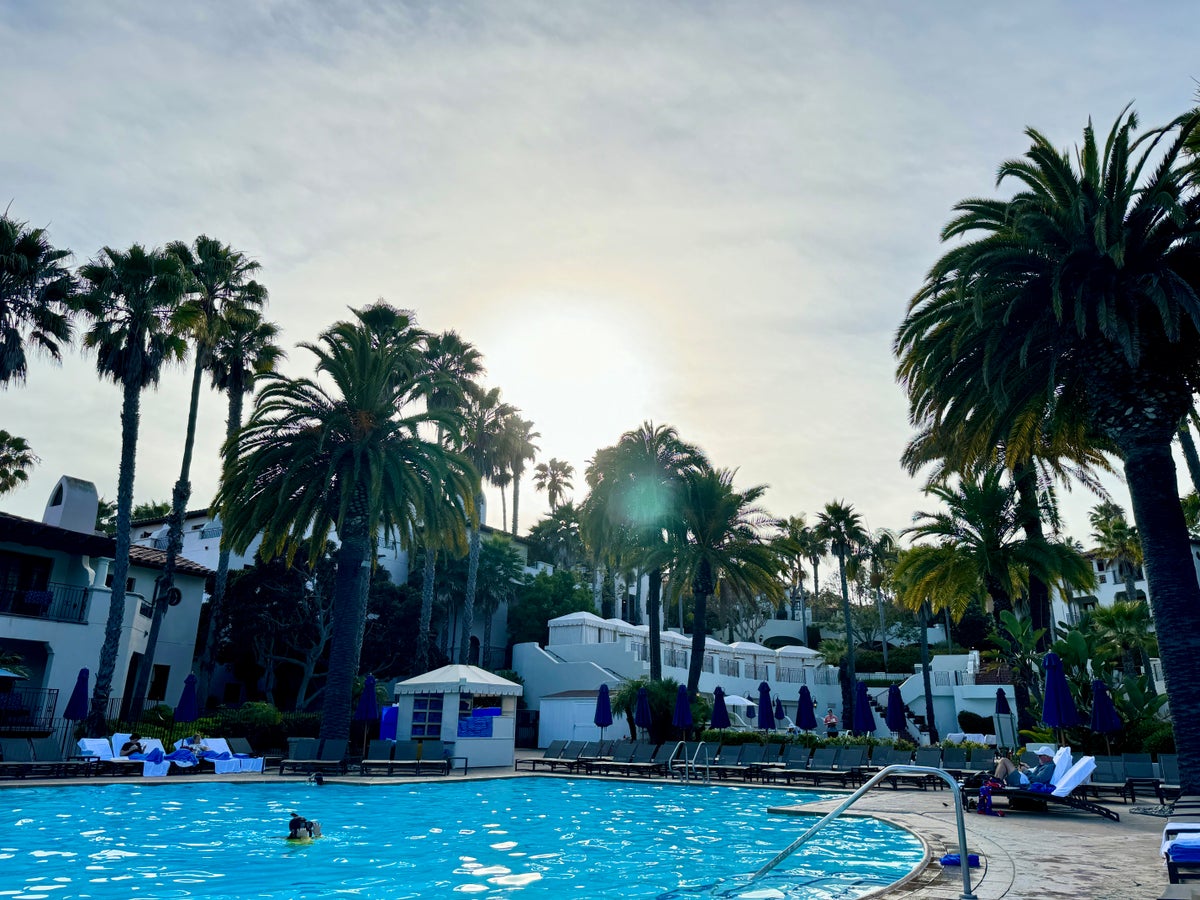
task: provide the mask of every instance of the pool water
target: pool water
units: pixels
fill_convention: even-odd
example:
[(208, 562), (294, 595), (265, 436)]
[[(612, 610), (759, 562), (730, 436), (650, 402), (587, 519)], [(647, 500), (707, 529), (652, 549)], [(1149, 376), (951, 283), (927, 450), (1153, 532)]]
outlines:
[[(744, 879), (802, 832), (813, 819), (765, 815), (766, 806), (813, 801), (823, 795), (744, 788), (632, 783), (535, 777), (395, 785), (347, 785), (184, 783), (7, 789), (0, 791), (0, 898), (31, 900), (66, 898), (437, 898), (680, 898), (744, 894)], [(874, 819), (853, 818), (836, 821), (752, 889), (759, 895), (814, 900), (852, 898), (902, 878), (923, 859), (923, 845), (909, 833)], [(325, 837), (303, 845), (283, 840), (292, 809), (321, 822)]]

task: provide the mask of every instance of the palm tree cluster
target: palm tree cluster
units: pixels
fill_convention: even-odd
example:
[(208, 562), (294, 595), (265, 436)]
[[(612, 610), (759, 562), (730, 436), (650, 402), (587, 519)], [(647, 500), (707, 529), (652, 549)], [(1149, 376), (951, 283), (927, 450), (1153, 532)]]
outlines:
[[(971, 198), (960, 202), (941, 237), (956, 243), (932, 266), (895, 338), (899, 377), (910, 397), (910, 416), (920, 438), (938, 449), (947, 468), (971, 479), (981, 468), (997, 462), (1030, 485), (1034, 466), (1062, 467), (1111, 451), (1120, 459), (1131, 496), (1158, 633), (1185, 791), (1200, 786), (1200, 681), (1194, 677), (1194, 660), (1200, 650), (1200, 596), (1170, 447), (1200, 385), (1200, 193), (1195, 162), (1184, 151), (1200, 125), (1196, 110), (1139, 135), (1136, 114), (1126, 109), (1101, 142), (1089, 122), (1075, 155), (1057, 150), (1049, 139), (1031, 128), (1026, 156), (1000, 165), (998, 184), (1015, 183), (1018, 189), (1007, 199)], [(1027, 541), (1038, 541), (1036, 503), (1026, 495), (1022, 526)]]

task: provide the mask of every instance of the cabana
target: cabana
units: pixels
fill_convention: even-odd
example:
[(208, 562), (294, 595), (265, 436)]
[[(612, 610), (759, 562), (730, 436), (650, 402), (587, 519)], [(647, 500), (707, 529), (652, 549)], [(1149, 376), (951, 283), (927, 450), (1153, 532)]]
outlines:
[(403, 740), (442, 741), (452, 761), (475, 766), (512, 766), (514, 761), (515, 727), (517, 699), (523, 694), (522, 686), (478, 667), (454, 664), (399, 682), (394, 688), (397, 713), (397, 738)]

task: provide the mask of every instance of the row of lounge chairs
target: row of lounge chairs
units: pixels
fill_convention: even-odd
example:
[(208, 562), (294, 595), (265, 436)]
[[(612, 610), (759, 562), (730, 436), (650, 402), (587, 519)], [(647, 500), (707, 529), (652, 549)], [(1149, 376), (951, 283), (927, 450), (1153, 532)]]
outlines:
[[(359, 765), (359, 772), (363, 775), (430, 774), (447, 775), (451, 768), (451, 761), (445, 757), (445, 745), (441, 740), (406, 741), (372, 740)], [(348, 741), (339, 739), (302, 738), (289, 741), (289, 755), (280, 762), (278, 774), (336, 774), (345, 775), (351, 765), (347, 759)]]
[(5, 739), (0, 742), (0, 777), (75, 777), (95, 775), (124, 775), (161, 776), (173, 771), (213, 771), (220, 773), (262, 770), (263, 758), (253, 756), (250, 746), (244, 739), (207, 739), (206, 743), (210, 751), (206, 758), (197, 759), (189, 754), (169, 754), (158, 739), (143, 739), (143, 745), (153, 759), (122, 757), (118, 751), (129, 738), (129, 734), (115, 734), (111, 739), (85, 738), (78, 741), (78, 753), (66, 757), (54, 738), (22, 739)]
[(1160, 804), (1166, 804), (1169, 800), (1179, 797), (1181, 789), (1177, 754), (1159, 754), (1157, 766), (1148, 753), (1127, 753), (1120, 756), (1096, 756), (1096, 771), (1086, 788), (1098, 798), (1103, 794), (1118, 796), (1125, 802), (1136, 803), (1138, 793), (1155, 796)]

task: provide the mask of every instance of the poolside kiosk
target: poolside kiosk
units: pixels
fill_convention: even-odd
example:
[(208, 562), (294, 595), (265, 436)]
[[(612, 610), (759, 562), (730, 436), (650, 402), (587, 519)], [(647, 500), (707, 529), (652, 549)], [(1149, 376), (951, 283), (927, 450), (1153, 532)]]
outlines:
[(442, 740), (456, 766), (512, 766), (514, 761), (515, 731), (517, 699), (524, 693), (521, 685), (474, 666), (452, 664), (401, 682), (395, 685), (396, 738), (400, 740)]

